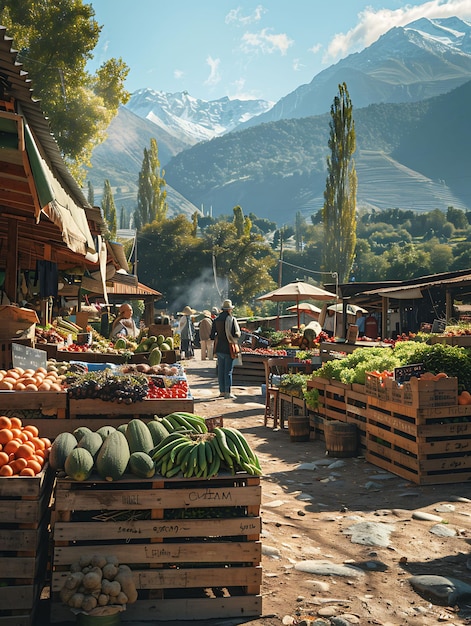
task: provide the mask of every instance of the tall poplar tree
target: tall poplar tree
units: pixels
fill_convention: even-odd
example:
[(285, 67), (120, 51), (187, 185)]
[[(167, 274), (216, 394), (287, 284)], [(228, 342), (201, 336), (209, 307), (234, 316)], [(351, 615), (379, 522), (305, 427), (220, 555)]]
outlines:
[(167, 193), (165, 189), (166, 183), (163, 177), (164, 172), (160, 170), (157, 142), (153, 137), (150, 142), (150, 149), (144, 148), (144, 155), (138, 181), (138, 188), (137, 207), (134, 217), (135, 228), (140, 229), (156, 220), (160, 221), (166, 217), (168, 207), (166, 199)]
[(326, 181), (326, 188), (324, 192), (324, 204), (322, 213), (324, 230), (323, 270), (327, 272), (337, 271), (340, 283), (347, 281), (353, 264), (356, 244), (356, 202), (357, 180), (355, 165), (352, 156), (356, 148), (356, 139), (354, 123), (352, 115), (352, 105), (345, 82), (339, 86), (339, 94), (335, 97), (331, 108), (330, 135), (328, 144), (331, 154), (327, 158), (328, 175)]
[(93, 206), (94, 206), (95, 202), (94, 195), (94, 189), (93, 185), (89, 179), (88, 182), (88, 186), (87, 199), (90, 205)]
[(110, 238), (113, 239), (116, 237), (117, 223), (117, 214), (110, 182), (107, 178), (104, 183), (103, 195), (101, 205), (104, 219), (107, 226)]

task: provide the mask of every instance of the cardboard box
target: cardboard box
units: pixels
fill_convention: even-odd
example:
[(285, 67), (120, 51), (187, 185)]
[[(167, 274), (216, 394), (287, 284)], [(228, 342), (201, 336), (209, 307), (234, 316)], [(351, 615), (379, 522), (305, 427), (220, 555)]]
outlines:
[(8, 340), (20, 338), (23, 339), (34, 339), (35, 335), (35, 329), (36, 323), (39, 323), (39, 318), (34, 310), (18, 307), (11, 305), (2, 305), (0, 308), (0, 340)]

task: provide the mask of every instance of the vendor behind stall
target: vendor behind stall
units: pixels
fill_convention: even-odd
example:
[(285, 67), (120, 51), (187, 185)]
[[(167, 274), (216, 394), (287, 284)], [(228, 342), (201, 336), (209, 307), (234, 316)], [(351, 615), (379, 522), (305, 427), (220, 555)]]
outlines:
[(131, 338), (135, 338), (139, 335), (139, 331), (132, 317), (133, 311), (131, 305), (128, 303), (123, 303), (119, 308), (119, 312), (112, 325), (110, 334), (110, 338), (114, 339), (119, 336), (123, 336)]

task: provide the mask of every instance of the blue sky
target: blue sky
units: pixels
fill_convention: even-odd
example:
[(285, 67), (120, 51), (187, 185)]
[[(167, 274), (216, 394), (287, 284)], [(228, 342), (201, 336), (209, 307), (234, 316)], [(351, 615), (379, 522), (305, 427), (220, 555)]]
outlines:
[(259, 98), (275, 102), (301, 85), (310, 82), (315, 75), (338, 60), (371, 44), (382, 34), (394, 26), (404, 25), (421, 17), (440, 18), (456, 16), (471, 22), (471, 0), (433, 0), (427, 1), (375, 0), (264, 0), (260, 2), (240, 0), (90, 0), (102, 30), (94, 58), (89, 67), (92, 71), (109, 57), (121, 57), (131, 69), (125, 87), (131, 92), (144, 88), (173, 93), (186, 90), (193, 97), (208, 101), (227, 96), (231, 98)]

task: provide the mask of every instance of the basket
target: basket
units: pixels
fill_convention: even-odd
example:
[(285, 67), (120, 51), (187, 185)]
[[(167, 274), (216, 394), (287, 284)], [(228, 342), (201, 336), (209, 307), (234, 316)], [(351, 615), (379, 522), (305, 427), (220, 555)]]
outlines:
[(109, 615), (90, 615), (83, 613), (77, 614), (76, 621), (76, 626), (116, 626), (121, 624), (121, 612), (117, 612)]
[(354, 424), (334, 420), (330, 421), (324, 421), (324, 432), (326, 447), (326, 451), (329, 456), (346, 458), (356, 456), (358, 445), (358, 439), (357, 426)]

